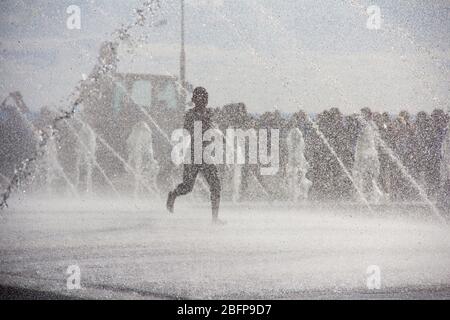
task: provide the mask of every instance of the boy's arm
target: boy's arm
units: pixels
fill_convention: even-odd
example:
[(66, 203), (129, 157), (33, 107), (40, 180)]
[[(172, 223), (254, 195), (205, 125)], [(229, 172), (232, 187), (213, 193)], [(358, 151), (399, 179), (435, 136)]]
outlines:
[(184, 117), (184, 119), (183, 128), (189, 131), (190, 119), (190, 114), (191, 113), (187, 112)]
[(208, 120), (210, 124), (210, 128), (215, 130), (219, 130), (219, 126), (215, 120), (214, 114), (212, 109), (208, 108)]

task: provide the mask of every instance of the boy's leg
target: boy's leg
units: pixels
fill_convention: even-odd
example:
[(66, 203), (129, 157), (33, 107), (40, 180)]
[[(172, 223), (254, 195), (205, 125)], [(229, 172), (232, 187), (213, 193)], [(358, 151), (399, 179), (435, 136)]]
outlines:
[(217, 221), (218, 217), (219, 207), (220, 203), (221, 185), (217, 167), (214, 165), (205, 165), (202, 169), (203, 174), (210, 188), (211, 199), (212, 211), (212, 216), (214, 221)]
[(184, 165), (183, 170), (183, 182), (178, 185), (175, 190), (169, 193), (167, 203), (167, 208), (169, 212), (173, 212), (174, 203), (176, 198), (181, 195), (185, 195), (192, 191), (199, 169), (198, 165)]

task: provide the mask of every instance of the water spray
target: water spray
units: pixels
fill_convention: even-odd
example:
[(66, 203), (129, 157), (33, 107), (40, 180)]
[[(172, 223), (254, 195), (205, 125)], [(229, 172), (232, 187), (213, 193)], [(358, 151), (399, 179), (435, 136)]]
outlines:
[[(49, 126), (49, 130), (42, 130), (38, 133), (40, 134), (37, 149), (33, 156), (28, 158), (21, 162), (21, 164), (15, 168), (14, 173), (4, 192), (0, 196), (0, 210), (8, 207), (7, 201), (10, 197), (12, 192), (18, 187), (21, 181), (25, 180), (32, 175), (31, 165), (44, 156), (45, 148), (50, 138), (57, 132), (57, 125), (62, 121), (71, 119), (74, 115), (79, 105), (83, 102), (83, 98), (77, 98), (68, 111), (62, 111), (62, 114), (53, 120)], [(114, 31), (113, 34), (116, 40), (123, 42), (131, 42), (132, 38), (129, 32), (135, 27), (140, 26), (144, 26), (149, 17), (152, 17), (160, 8), (160, 0), (145, 0), (139, 8), (135, 9), (135, 20), (129, 24), (124, 26), (124, 25)], [(103, 66), (96, 77), (91, 80), (98, 81), (98, 76), (110, 73), (110, 68)], [(69, 96), (79, 96), (81, 80)]]

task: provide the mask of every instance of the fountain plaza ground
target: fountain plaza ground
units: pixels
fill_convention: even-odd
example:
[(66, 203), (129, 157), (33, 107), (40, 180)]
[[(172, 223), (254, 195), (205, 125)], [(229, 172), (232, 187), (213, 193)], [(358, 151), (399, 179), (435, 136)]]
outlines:
[[(162, 299), (194, 298), (217, 299), (265, 298), (284, 299), (338, 299), (361, 298), (368, 299), (423, 298), (450, 299), (450, 238), (449, 227), (433, 217), (430, 209), (421, 205), (402, 206), (398, 205), (378, 206), (372, 213), (360, 205), (331, 203), (295, 205), (284, 203), (223, 203), (221, 217), (228, 222), (223, 226), (211, 226), (208, 202), (194, 202), (188, 197), (177, 202), (175, 215), (168, 215), (162, 201), (137, 201), (133, 199), (74, 200), (64, 199), (49, 201), (28, 195), (16, 195), (11, 200), (9, 209), (3, 211), (0, 226), (0, 284), (2, 298), (87, 298)], [(74, 264), (80, 268), (81, 290), (67, 290), (67, 268)], [(377, 265), (380, 271), (380, 289), (369, 290), (367, 286), (367, 267)]]

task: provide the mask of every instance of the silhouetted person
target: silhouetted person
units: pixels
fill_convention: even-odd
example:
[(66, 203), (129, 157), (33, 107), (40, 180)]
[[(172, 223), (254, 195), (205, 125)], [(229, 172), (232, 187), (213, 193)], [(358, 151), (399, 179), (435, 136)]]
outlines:
[(441, 159), (441, 170), (440, 174), (441, 184), (441, 189), (438, 195), (438, 206), (446, 213), (447, 217), (450, 215), (450, 125), (448, 125), (446, 131), (442, 146)]
[(430, 194), (434, 196), (438, 195), (442, 180), (441, 176), (442, 150), (443, 142), (446, 134), (449, 121), (448, 117), (442, 109), (436, 109), (431, 113), (432, 133), (431, 144), (430, 148), (429, 163), (427, 175), (427, 181), (429, 182)]
[[(379, 147), (378, 150), (379, 154), (380, 166), (380, 174), (379, 178), (380, 184), (385, 194), (386, 194), (390, 197), (392, 193), (392, 181), (396, 166), (392, 160), (390, 156), (388, 151), (383, 147)], [(390, 116), (386, 111), (381, 114), (379, 114), (374, 117), (374, 121), (378, 128), (379, 136), (386, 146), (392, 149), (392, 143), (391, 139), (392, 131), (392, 122)]]
[(434, 182), (429, 179), (430, 174), (429, 173), (432, 169), (430, 165), (432, 159), (433, 133), (433, 127), (431, 119), (425, 112), (422, 111), (417, 114), (414, 128), (415, 132), (414, 141), (415, 148), (414, 153), (415, 173), (415, 177), (421, 184), (425, 185), (428, 195), (434, 195), (431, 185)]
[(338, 108), (332, 108), (328, 111), (325, 111), (319, 115), (316, 122), (319, 128), (336, 154), (333, 154), (329, 148), (316, 133), (313, 135), (316, 142), (313, 151), (312, 149), (314, 160), (311, 164), (311, 169), (309, 174), (313, 183), (310, 193), (312, 197), (318, 199), (324, 199), (331, 200), (342, 199), (348, 197), (351, 190), (350, 186), (351, 184), (344, 172), (337, 158), (341, 160), (349, 157), (347, 153), (349, 149), (343, 142), (345, 132), (344, 121), (344, 117)]
[[(414, 177), (415, 176), (414, 159), (414, 127), (411, 121), (409, 113), (406, 111), (401, 111), (393, 124), (392, 138), (394, 154), (397, 156), (403, 166), (405, 167), (406, 171)], [(417, 192), (409, 180), (398, 166), (396, 166), (393, 173), (392, 186), (393, 191), (392, 196), (394, 199), (402, 201), (416, 199), (418, 195)]]
[[(208, 95), (207, 90), (201, 87), (196, 87), (193, 93), (192, 102), (196, 106), (185, 114), (184, 127), (189, 133), (191, 137), (191, 164), (185, 164), (183, 174), (183, 182), (177, 186), (175, 190), (169, 193), (167, 201), (167, 208), (169, 212), (173, 212), (176, 198), (181, 195), (185, 195), (191, 192), (193, 189), (196, 178), (199, 172), (202, 173), (210, 187), (213, 223), (223, 223), (218, 219), (218, 215), (220, 200), (221, 186), (217, 168), (216, 165), (203, 163), (199, 164), (194, 164), (194, 122), (201, 122), (202, 126), (202, 133), (204, 133), (208, 130), (213, 128), (212, 114), (211, 109), (207, 108), (208, 100)], [(203, 149), (206, 145), (203, 142)]]
[(9, 95), (0, 105), (0, 173), (6, 177), (11, 177), (14, 173), (15, 167), (19, 166), (23, 160), (33, 156), (38, 142), (36, 138), (36, 134), (31, 124), (30, 118), (31, 114), (23, 101), (20, 93), (14, 92)]

